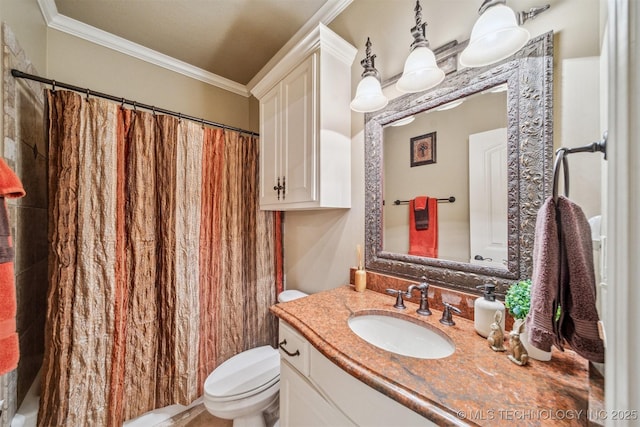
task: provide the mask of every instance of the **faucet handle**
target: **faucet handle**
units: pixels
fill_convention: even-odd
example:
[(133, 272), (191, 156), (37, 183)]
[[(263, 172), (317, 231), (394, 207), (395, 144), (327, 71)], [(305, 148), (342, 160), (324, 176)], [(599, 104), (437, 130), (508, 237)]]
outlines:
[(403, 310), (407, 308), (404, 304), (403, 297), (404, 292), (400, 290), (390, 289), (386, 289), (386, 293), (390, 294), (391, 295), (396, 295), (396, 302), (394, 306), (394, 308)]
[(458, 314), (462, 314), (461, 310), (457, 308), (446, 302), (443, 302), (444, 308), (443, 312), (442, 317), (439, 321), (443, 324), (447, 325), (448, 326), (452, 326), (456, 324), (453, 320), (452, 315), (452, 311)]

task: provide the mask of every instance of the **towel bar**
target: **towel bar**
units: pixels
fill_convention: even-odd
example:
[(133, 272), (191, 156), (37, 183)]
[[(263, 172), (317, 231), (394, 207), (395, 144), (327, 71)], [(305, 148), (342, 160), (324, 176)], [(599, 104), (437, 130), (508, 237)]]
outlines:
[(564, 184), (564, 193), (565, 197), (569, 197), (569, 167), (567, 157), (568, 154), (583, 152), (600, 152), (604, 154), (604, 159), (607, 160), (607, 131), (605, 131), (602, 140), (581, 147), (571, 148), (565, 147), (559, 148), (556, 152), (556, 158), (554, 164), (553, 181), (552, 190), (553, 200), (557, 202), (558, 196), (558, 178), (560, 170), (560, 166), (562, 164)]
[[(453, 196), (451, 196), (447, 198), (439, 198), (436, 200), (440, 203), (454, 203), (457, 199)], [(407, 204), (411, 201), (407, 200), (396, 200), (392, 203), (395, 205)]]

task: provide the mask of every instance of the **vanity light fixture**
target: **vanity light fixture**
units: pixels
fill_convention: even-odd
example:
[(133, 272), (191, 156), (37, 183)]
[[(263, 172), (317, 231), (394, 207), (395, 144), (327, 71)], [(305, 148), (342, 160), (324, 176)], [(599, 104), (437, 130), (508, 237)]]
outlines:
[(485, 90), (479, 93), (482, 94), (492, 94), (504, 92), (508, 90), (507, 84), (505, 83)]
[(415, 13), (416, 24), (411, 30), (414, 40), (410, 48), (410, 53), (405, 63), (403, 73), (396, 85), (397, 90), (404, 93), (413, 93), (423, 91), (431, 88), (441, 83), (446, 74), (438, 67), (434, 53), (429, 47), (429, 43), (426, 37), (425, 32), (427, 24), (422, 22), (421, 6), (418, 0), (414, 9)]
[(506, 0), (484, 0), (478, 12), (480, 16), (477, 20), (472, 30), (468, 46), (462, 52), (460, 56), (460, 64), (467, 67), (481, 67), (495, 63), (510, 56), (519, 50), (528, 42), (530, 35), (528, 31), (520, 26), (527, 20), (535, 18), (538, 14), (548, 9), (551, 5), (546, 5), (542, 7), (531, 8), (529, 12), (522, 12), (516, 13), (506, 5)]
[(462, 104), (465, 100), (466, 99), (459, 99), (447, 103), (442, 105), (434, 110), (437, 111), (444, 111), (452, 109), (457, 107)]
[(362, 79), (358, 85), (355, 96), (350, 104), (350, 108), (354, 111), (359, 112), (372, 112), (380, 109), (386, 106), (389, 101), (382, 91), (379, 73), (374, 65), (375, 54), (371, 56), (371, 45), (370, 38), (367, 38), (365, 54), (365, 58), (360, 62), (364, 69), (362, 75)]
[(415, 120), (415, 116), (413, 115), (406, 117), (398, 120), (394, 122), (390, 123), (390, 126), (397, 127), (403, 126), (411, 123)]

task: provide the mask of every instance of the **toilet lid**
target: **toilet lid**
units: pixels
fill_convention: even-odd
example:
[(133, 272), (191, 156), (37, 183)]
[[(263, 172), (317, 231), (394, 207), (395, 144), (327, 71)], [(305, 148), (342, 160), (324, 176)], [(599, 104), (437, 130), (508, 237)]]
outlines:
[(286, 302), (301, 298), (308, 296), (309, 295), (305, 293), (297, 290), (285, 290), (278, 295), (278, 302)]
[(280, 359), (278, 351), (268, 345), (249, 350), (238, 354), (227, 360), (213, 371), (205, 381), (204, 390), (206, 395), (213, 398), (241, 398), (245, 395), (256, 394), (269, 387), (279, 380), (280, 368)]

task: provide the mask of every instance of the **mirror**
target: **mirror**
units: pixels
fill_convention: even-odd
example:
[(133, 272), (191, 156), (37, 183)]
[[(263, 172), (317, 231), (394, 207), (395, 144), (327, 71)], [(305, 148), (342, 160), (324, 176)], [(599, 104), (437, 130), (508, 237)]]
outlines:
[[(507, 85), (502, 84), (410, 117), (412, 121), (406, 124), (396, 122), (383, 126), (383, 194), (385, 201), (383, 208), (383, 250), (388, 252), (418, 255), (460, 262), (467, 262), (507, 269), (507, 179), (506, 175), (507, 131)], [(409, 230), (409, 200), (420, 195), (438, 198), (438, 235), (437, 256), (414, 243), (410, 247)], [(433, 147), (433, 161), (413, 163), (411, 159), (412, 149), (421, 150), (426, 146), (415, 146), (421, 135), (428, 135), (427, 143)], [(415, 152), (413, 157), (420, 156), (422, 152)]]
[[(475, 69), (465, 69), (451, 74), (438, 86), (430, 91), (404, 95), (390, 102), (385, 109), (365, 115), (365, 239), (365, 267), (372, 271), (413, 279), (424, 275), (433, 284), (477, 293), (476, 286), (489, 282), (496, 284), (498, 294), (503, 294), (512, 282), (531, 276), (534, 232), (537, 211), (551, 191), (553, 149), (552, 134), (552, 119), (553, 33), (549, 32), (532, 40), (519, 53), (496, 65)], [(497, 256), (494, 262), (471, 263), (474, 257), (493, 258), (473, 251), (470, 246), (473, 211), (479, 204), (469, 196), (476, 193), (469, 189), (469, 134), (478, 135), (501, 127), (506, 134), (506, 153), (496, 164), (503, 165), (494, 175), (494, 187), (506, 188), (506, 205), (496, 204), (504, 216), (501, 234), (506, 242), (506, 256)], [(438, 203), (438, 257), (408, 252), (408, 205), (394, 205), (395, 200), (403, 202), (422, 195), (443, 199), (455, 196), (455, 203)], [(462, 123), (457, 130), (461, 141), (455, 142), (449, 128), (438, 126), (444, 122)], [(482, 113), (465, 111), (486, 102), (493, 106), (483, 108)], [(390, 126), (411, 116), (415, 119), (407, 126)], [(444, 111), (440, 108), (464, 99), (463, 105)], [(411, 158), (411, 148), (419, 144), (422, 151)], [(461, 185), (451, 187), (454, 175)], [(464, 114), (474, 114), (474, 119), (465, 118)], [(480, 118), (490, 111), (493, 116)]]

